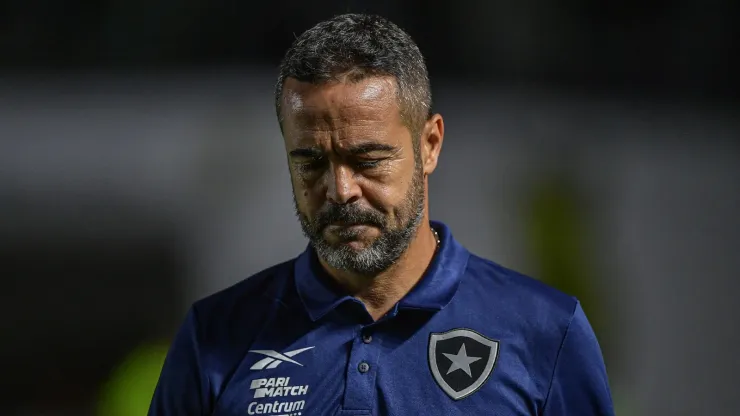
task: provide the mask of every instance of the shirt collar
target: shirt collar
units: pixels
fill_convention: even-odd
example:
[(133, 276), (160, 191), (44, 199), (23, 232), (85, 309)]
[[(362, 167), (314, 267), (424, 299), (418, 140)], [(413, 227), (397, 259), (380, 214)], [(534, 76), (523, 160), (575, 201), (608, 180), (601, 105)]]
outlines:
[[(434, 311), (442, 310), (452, 299), (456, 292), (468, 262), (469, 252), (454, 239), (448, 227), (440, 222), (432, 221), (431, 226), (438, 232), (440, 239), (440, 245), (438, 250), (423, 277), (417, 284), (397, 305), (397, 309), (412, 309)], [(311, 244), (295, 261), (295, 274), (297, 291), (311, 319), (316, 322), (343, 302), (355, 299), (342, 293), (340, 289), (333, 282), (320, 264)]]

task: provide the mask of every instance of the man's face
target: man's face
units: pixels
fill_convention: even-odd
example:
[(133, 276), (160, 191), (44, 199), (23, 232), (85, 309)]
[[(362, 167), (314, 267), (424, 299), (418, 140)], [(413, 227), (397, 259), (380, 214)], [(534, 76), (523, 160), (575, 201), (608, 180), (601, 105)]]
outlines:
[(392, 78), (371, 77), (356, 83), (333, 83), (318, 85), (300, 82), (289, 78), (284, 85), (283, 116), (283, 131), (292, 181), (296, 211), (304, 233), (314, 246), (319, 256), (331, 267), (371, 276), (389, 268), (406, 250), (424, 216), (425, 194), (420, 152), (408, 129), (402, 122), (396, 97), (396, 86)]

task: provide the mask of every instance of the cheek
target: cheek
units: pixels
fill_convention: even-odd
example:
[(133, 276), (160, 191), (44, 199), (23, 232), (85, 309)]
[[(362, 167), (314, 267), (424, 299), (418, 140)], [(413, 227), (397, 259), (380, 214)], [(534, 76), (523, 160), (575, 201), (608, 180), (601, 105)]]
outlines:
[(393, 213), (406, 205), (409, 190), (412, 185), (414, 172), (414, 168), (413, 164), (400, 163), (390, 167), (381, 175), (367, 179), (362, 185), (364, 198), (374, 207), (387, 213)]
[(366, 185), (363, 190), (363, 195), (370, 205), (385, 213), (392, 214), (400, 207), (404, 205), (404, 201), (407, 194), (405, 185), (403, 181), (391, 183), (374, 183)]
[(303, 186), (300, 181), (295, 184), (294, 191), (297, 204), (300, 211), (309, 216), (311, 216), (313, 212), (320, 208), (322, 203), (320, 196), (310, 189)]
[(306, 198), (310, 195), (309, 194), (310, 184), (306, 180), (301, 177), (301, 175), (291, 169), (290, 176), (294, 193), (297, 199)]

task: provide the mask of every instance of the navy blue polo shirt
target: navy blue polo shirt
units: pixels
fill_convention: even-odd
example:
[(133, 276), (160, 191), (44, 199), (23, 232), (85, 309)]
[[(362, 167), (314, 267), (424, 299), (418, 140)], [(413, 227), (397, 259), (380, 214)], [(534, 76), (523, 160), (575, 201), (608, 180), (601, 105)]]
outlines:
[(342, 292), (324, 272), (310, 246), (297, 259), (275, 266), (193, 304), (168, 353), (149, 411), (149, 416), (218, 415), (322, 416), (327, 415), (512, 415), (583, 416), (614, 414), (604, 363), (597, 340), (577, 300), (541, 283), (470, 253), (453, 238), (446, 225), (433, 221), (442, 243), (424, 277), (384, 318), (374, 321), (360, 302)]

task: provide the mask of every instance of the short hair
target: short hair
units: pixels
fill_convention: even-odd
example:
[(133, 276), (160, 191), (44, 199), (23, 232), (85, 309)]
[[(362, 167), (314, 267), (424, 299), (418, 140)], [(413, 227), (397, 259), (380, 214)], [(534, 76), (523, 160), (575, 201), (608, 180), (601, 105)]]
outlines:
[(317, 84), (333, 81), (345, 81), (356, 82), (374, 76), (390, 76), (395, 79), (397, 98), (402, 119), (414, 137), (418, 138), (425, 123), (431, 115), (432, 96), (427, 69), (422, 53), (409, 35), (395, 24), (380, 16), (359, 14), (343, 14), (319, 23), (299, 36), (287, 51), (280, 65), (275, 94), (276, 112), (282, 128), (282, 107), (284, 82), (288, 78), (294, 78), (299, 81)]

